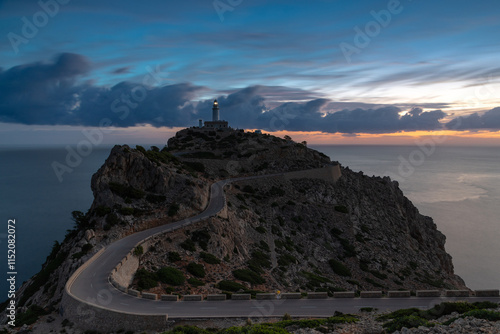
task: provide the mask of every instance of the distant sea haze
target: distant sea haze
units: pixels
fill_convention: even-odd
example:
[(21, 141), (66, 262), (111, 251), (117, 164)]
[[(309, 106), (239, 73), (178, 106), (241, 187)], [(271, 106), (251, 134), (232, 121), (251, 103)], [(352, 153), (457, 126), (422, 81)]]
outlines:
[[(446, 249), (453, 257), (456, 273), (461, 276), (471, 289), (500, 288), (500, 204), (500, 152), (498, 148), (482, 147), (437, 147), (434, 152), (420, 161), (415, 158), (422, 156), (414, 153), (418, 146), (312, 146), (330, 157), (355, 171), (362, 171), (367, 175), (388, 175), (397, 180), (405, 194), (419, 209), (421, 213), (432, 217), (440, 230), (447, 236)], [(64, 161), (67, 151), (63, 148), (37, 149), (4, 149), (0, 149), (0, 209), (4, 230), (0, 232), (0, 245), (6, 255), (7, 251), (6, 235), (8, 219), (16, 218), (18, 285), (39, 271), (55, 240), (62, 241), (67, 230), (73, 227), (71, 212), (75, 210), (86, 212), (93, 200), (90, 184), (91, 177), (104, 162), (111, 149), (96, 149), (59, 182), (51, 166), (53, 161)], [(6, 280), (0, 280), (0, 291), (8, 291)], [(8, 266), (4, 255), (4, 267)]]

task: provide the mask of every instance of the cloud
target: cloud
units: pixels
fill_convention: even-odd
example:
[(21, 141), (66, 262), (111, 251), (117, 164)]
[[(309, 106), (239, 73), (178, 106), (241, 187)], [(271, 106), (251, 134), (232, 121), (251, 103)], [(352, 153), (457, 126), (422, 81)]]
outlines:
[(132, 69), (128, 66), (124, 66), (126, 67), (121, 67), (113, 70), (113, 71), (110, 72), (113, 74), (123, 74), (130, 73), (130, 69)]
[(65, 53), (59, 55), (51, 62), (38, 62), (14, 67), (6, 71), (0, 71), (0, 122), (34, 125), (74, 125), (99, 126), (104, 119), (109, 119), (114, 126), (126, 127), (141, 124), (150, 124), (154, 126), (184, 126), (193, 122), (194, 108), (191, 102), (195, 97), (195, 93), (203, 88), (184, 83), (160, 87), (152, 87), (130, 82), (121, 82), (109, 88), (96, 86), (80, 81), (81, 76), (88, 73), (91, 67), (90, 63), (84, 56)]
[[(211, 119), (212, 99), (199, 100), (200, 96), (207, 93), (207, 88), (189, 83), (180, 83), (162, 86), (149, 86), (139, 83), (124, 81), (110, 87), (98, 86), (89, 81), (84, 81), (92, 66), (85, 57), (77, 54), (63, 53), (50, 62), (36, 62), (0, 71), (0, 122), (33, 125), (70, 125), (99, 126), (104, 122), (119, 127), (131, 127), (139, 125), (150, 125), (156, 127), (182, 127), (196, 125), (199, 118), (206, 120)], [(232, 127), (247, 128), (257, 128), (269, 131), (287, 130), (292, 131), (317, 131), (348, 134), (363, 133), (387, 133), (403, 131), (436, 130), (444, 128), (442, 121), (446, 114), (440, 110), (425, 111), (419, 107), (415, 107), (404, 113), (408, 108), (392, 105), (382, 105), (334, 101), (323, 98), (321, 94), (306, 90), (282, 86), (267, 86), (258, 85), (230, 91), (217, 97), (221, 108), (221, 118), (227, 120)], [(500, 128), (500, 107), (489, 111), (482, 115), (474, 114), (467, 117), (459, 117), (446, 124), (447, 129), (479, 129)], [(438, 107), (442, 105), (421, 103), (422, 107)]]
[(63, 53), (56, 57), (55, 61), (46, 63), (40, 62), (24, 65), (16, 66), (0, 73), (0, 121), (7, 122), (14, 122), (26, 124), (65, 124), (65, 119), (75, 103), (75, 94), (79, 92), (75, 84), (76, 79), (90, 70), (90, 63), (86, 58), (80, 55), (68, 53)]
[(500, 130), (500, 108), (495, 108), (488, 111), (481, 115), (474, 113), (468, 116), (460, 116), (452, 120), (446, 124), (446, 128), (454, 130)]

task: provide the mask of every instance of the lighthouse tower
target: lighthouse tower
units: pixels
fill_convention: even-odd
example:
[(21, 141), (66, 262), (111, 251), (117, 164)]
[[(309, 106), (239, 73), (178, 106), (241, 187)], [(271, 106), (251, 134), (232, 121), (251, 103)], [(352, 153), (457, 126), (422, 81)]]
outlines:
[(212, 121), (206, 121), (204, 122), (204, 126), (203, 128), (207, 130), (219, 130), (230, 129), (227, 121), (221, 120), (220, 119), (219, 109), (219, 105), (217, 100), (214, 100), (212, 110)]
[(212, 111), (212, 121), (219, 121), (219, 110), (218, 101), (216, 100), (214, 100)]

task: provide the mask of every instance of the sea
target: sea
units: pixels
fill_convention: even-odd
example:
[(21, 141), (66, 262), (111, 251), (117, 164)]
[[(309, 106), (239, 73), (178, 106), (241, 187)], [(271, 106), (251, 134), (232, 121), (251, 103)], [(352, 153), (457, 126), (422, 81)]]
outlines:
[[(332, 159), (355, 171), (363, 171), (364, 175), (388, 176), (397, 181), (404, 193), (424, 215), (432, 217), (438, 228), (447, 238), (445, 249), (452, 255), (456, 273), (464, 279), (468, 287), (475, 289), (500, 289), (500, 151), (497, 147), (409, 146), (347, 146), (317, 145), (312, 147), (326, 154)], [(52, 147), (48, 148), (0, 148), (0, 251), (4, 276), (8, 278), (7, 250), (8, 220), (15, 220), (16, 249), (15, 272), (17, 286), (39, 271), (56, 240), (61, 242), (69, 229), (73, 228), (74, 223), (71, 218), (71, 211), (86, 212), (92, 203), (93, 197), (90, 185), (92, 175), (99, 169), (109, 154), (111, 147), (94, 148), (92, 152), (79, 160), (68, 160), (68, 152), (66, 148)], [(8, 282), (4, 278), (0, 283), (0, 301), (7, 299)]]

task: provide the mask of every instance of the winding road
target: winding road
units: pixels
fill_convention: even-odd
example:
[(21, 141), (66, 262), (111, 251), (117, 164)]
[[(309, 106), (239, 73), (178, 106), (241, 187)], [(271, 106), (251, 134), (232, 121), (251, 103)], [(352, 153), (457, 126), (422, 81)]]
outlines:
[(495, 297), (477, 298), (473, 297), (463, 298), (448, 298), (444, 297), (428, 298), (419, 298), (415, 297), (405, 298), (344, 298), (283, 300), (203, 301), (199, 302), (187, 301), (176, 302), (156, 301), (135, 297), (121, 292), (112, 286), (108, 280), (109, 275), (115, 266), (141, 241), (156, 234), (168, 232), (213, 216), (223, 209), (225, 205), (224, 187), (231, 182), (280, 175), (272, 175), (254, 176), (223, 180), (211, 185), (209, 204), (203, 212), (193, 217), (136, 233), (121, 239), (109, 245), (90, 263), (86, 263), (81, 270), (73, 275), (66, 287), (67, 293), (88, 304), (118, 312), (140, 314), (168, 314), (169, 319), (176, 318), (259, 317), (283, 316), (286, 312), (292, 316), (313, 316), (324, 317), (331, 316), (335, 311), (348, 312), (355, 312), (364, 307), (374, 307), (380, 310), (394, 310), (403, 308), (414, 307), (425, 309), (443, 301), (464, 300), (487, 300), (499, 302), (500, 298)]

